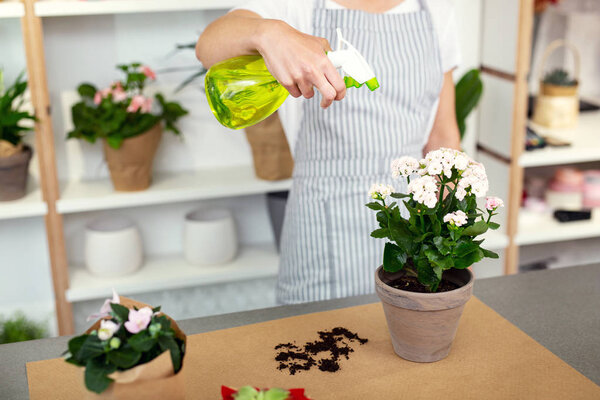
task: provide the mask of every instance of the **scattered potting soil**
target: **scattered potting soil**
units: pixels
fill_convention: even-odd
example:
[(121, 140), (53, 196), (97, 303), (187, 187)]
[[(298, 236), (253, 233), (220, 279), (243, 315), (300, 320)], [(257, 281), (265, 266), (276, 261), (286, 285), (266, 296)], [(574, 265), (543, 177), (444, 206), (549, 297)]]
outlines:
[[(409, 276), (405, 276), (390, 282), (388, 285), (398, 289), (412, 292), (425, 293), (430, 293), (427, 287), (421, 284), (415, 277)], [(439, 284), (437, 292), (445, 292), (457, 289), (459, 286), (452, 282), (443, 279)]]
[[(276, 345), (274, 350), (278, 350), (275, 360), (279, 362), (278, 369), (283, 370), (287, 369), (291, 375), (295, 375), (297, 371), (309, 370), (316, 365), (321, 371), (330, 372), (337, 372), (340, 368), (339, 361), (341, 357), (349, 359), (349, 354), (354, 351), (350, 345), (357, 342), (362, 345), (369, 341), (365, 338), (361, 338), (356, 334), (343, 327), (337, 327), (329, 331), (318, 331), (319, 340), (305, 343), (302, 348), (292, 343), (284, 343)], [(316, 359), (322, 353), (328, 353), (322, 358)]]

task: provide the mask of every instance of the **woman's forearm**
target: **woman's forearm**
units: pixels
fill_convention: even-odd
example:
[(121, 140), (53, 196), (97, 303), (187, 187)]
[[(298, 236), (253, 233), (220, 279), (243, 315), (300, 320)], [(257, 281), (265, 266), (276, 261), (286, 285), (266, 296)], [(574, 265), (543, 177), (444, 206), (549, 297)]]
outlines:
[(205, 67), (209, 68), (214, 64), (223, 60), (237, 56), (246, 55), (257, 54), (262, 40), (271, 25), (279, 21), (264, 19), (252, 12), (244, 10), (235, 10), (209, 24), (198, 40), (196, 47), (196, 54), (198, 58)]
[(451, 148), (460, 150), (460, 134), (456, 120), (455, 107), (455, 89), (451, 71), (444, 73), (444, 82), (440, 97), (439, 105), (429, 139), (423, 151), (424, 154), (442, 147)]

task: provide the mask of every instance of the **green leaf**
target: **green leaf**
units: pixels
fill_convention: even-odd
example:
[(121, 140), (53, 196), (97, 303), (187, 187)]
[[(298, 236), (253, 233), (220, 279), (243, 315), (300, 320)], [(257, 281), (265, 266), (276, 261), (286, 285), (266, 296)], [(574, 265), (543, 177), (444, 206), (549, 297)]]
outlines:
[(482, 234), (486, 232), (488, 228), (488, 224), (483, 220), (482, 220), (475, 222), (473, 225), (466, 227), (462, 233), (463, 235), (472, 236), (477, 236)]
[(378, 229), (374, 230), (371, 234), (371, 237), (376, 238), (385, 238), (389, 237), (390, 233), (389, 234), (389, 229), (385, 228), (380, 228), (382, 229)]
[(77, 91), (82, 98), (93, 99), (97, 91), (97, 88), (91, 84), (87, 83), (84, 83), (79, 86)]
[(116, 370), (115, 365), (107, 364), (100, 358), (95, 358), (90, 360), (86, 363), (85, 374), (85, 384), (88, 390), (99, 394), (106, 390), (113, 380), (107, 376)]
[(391, 224), (390, 228), (390, 233), (393, 240), (399, 247), (403, 249), (408, 253), (412, 253), (416, 245), (413, 239), (414, 235), (413, 235), (405, 224), (405, 222)]
[(441, 223), (439, 219), (438, 219), (436, 215), (430, 215), (429, 217), (432, 224), (432, 231), (434, 235), (435, 236), (439, 236), (441, 233)]
[(119, 304), (114, 303), (110, 303), (111, 308), (116, 317), (123, 323), (129, 320), (129, 314), (130, 310), (126, 307)]
[(153, 338), (149, 335), (147, 331), (143, 331), (134, 335), (130, 338), (128, 342), (131, 347), (135, 350), (139, 352), (144, 352), (148, 351), (157, 343), (157, 339)]
[(454, 267), (458, 269), (462, 269), (467, 268), (477, 262), (481, 260), (484, 256), (484, 254), (482, 250), (478, 248), (477, 250), (470, 253), (463, 257), (458, 257), (454, 259)]
[(436, 291), (440, 281), (442, 272), (440, 267), (435, 268), (428, 262), (427, 258), (421, 258), (417, 260), (416, 265), (417, 277), (420, 283), (430, 288), (432, 292)]
[(239, 388), (237, 392), (234, 396), (235, 400), (256, 400), (256, 399), (259, 394), (259, 392), (254, 388), (250, 386), (245, 386), (240, 388)]
[(452, 244), (453, 243), (450, 239), (441, 237), (442, 236), (438, 236), (434, 237), (433, 242), (439, 252), (443, 255), (447, 255), (450, 253)]
[(121, 147), (123, 140), (124, 140), (122, 136), (118, 135), (112, 135), (107, 137), (107, 141), (110, 147), (115, 148), (113, 149), (118, 149)]
[(479, 245), (478, 244), (468, 240), (462, 240), (457, 243), (457, 244), (454, 250), (454, 255), (458, 257), (463, 257), (479, 249)]
[(400, 193), (392, 193), (390, 196), (394, 198), (401, 199), (405, 198), (409, 198), (410, 196), (411, 195)]
[(131, 347), (127, 346), (124, 346), (118, 349), (114, 350), (107, 353), (107, 360), (115, 365), (119, 368), (124, 369), (128, 369), (134, 366), (140, 360), (141, 356), (141, 352), (135, 350)]
[[(454, 265), (452, 257), (443, 255), (435, 249), (431, 248), (425, 248), (424, 253), (431, 264), (438, 267), (442, 270), (446, 270), (452, 268)], [(441, 274), (440, 277), (441, 280)]]
[(157, 313), (161, 311), (161, 306), (157, 306), (157, 307), (152, 308), (153, 313)]
[(270, 389), (264, 393), (264, 400), (284, 400), (288, 399), (290, 392), (287, 391), (282, 389), (277, 388), (274, 388)]
[(414, 237), (414, 241), (417, 243), (420, 243), (427, 239), (428, 238), (434, 234), (431, 232), (427, 232), (423, 234), (422, 235), (415, 238)]
[(367, 207), (373, 210), (380, 211), (386, 210), (385, 209), (385, 208), (382, 204), (375, 202), (371, 202), (366, 204)]
[(382, 211), (378, 211), (376, 215), (377, 220), (382, 228), (387, 228), (388, 224), (388, 217), (386, 213)]
[(176, 373), (181, 369), (182, 357), (180, 348), (176, 341), (173, 337), (165, 336), (159, 336), (158, 340), (160, 347), (163, 351), (169, 350), (174, 369)]
[(82, 344), (78, 353), (73, 356), (79, 360), (85, 361), (91, 358), (97, 357), (103, 354), (105, 351), (104, 345), (96, 335), (87, 335), (86, 339)]
[(483, 256), (488, 258), (497, 259), (499, 258), (499, 255), (495, 252), (485, 249), (481, 248), (482, 253), (483, 251)]
[(501, 226), (497, 223), (493, 222), (489, 222), (488, 225), (489, 228), (493, 230), (496, 230)]
[(407, 254), (398, 246), (392, 243), (386, 242), (384, 250), (383, 263), (383, 267), (386, 272), (391, 272), (391, 273), (399, 271), (403, 268), (407, 260)]
[(88, 336), (88, 335), (84, 334), (84, 335), (77, 336), (68, 341), (68, 351), (71, 355), (73, 357), (77, 359), (77, 355), (78, 355), (82, 347)]

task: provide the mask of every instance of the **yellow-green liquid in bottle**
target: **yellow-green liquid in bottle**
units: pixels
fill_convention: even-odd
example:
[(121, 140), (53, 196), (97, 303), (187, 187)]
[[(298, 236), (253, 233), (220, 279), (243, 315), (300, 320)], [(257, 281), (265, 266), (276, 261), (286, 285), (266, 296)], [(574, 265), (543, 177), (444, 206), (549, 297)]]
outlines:
[(214, 115), (221, 124), (232, 129), (239, 129), (256, 124), (266, 118), (278, 109), (287, 97), (289, 93), (269, 72), (262, 57), (257, 55), (237, 57), (223, 61), (212, 66), (207, 73), (205, 79), (205, 89), (209, 105)]

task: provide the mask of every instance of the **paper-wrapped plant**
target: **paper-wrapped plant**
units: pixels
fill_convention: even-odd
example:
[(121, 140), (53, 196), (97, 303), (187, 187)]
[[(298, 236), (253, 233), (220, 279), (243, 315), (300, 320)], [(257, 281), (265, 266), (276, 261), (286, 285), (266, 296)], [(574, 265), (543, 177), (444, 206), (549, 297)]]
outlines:
[(112, 397), (121, 399), (132, 398), (130, 393), (136, 393), (135, 398), (144, 398), (143, 393), (152, 393), (156, 395), (157, 391), (171, 394), (169, 398), (176, 398), (175, 393), (181, 392), (181, 385), (171, 378), (180, 376), (185, 352), (186, 337), (173, 320), (160, 312), (160, 307), (152, 308), (144, 304), (119, 296), (115, 292), (112, 299), (107, 299), (98, 314), (91, 315), (89, 319), (101, 318), (84, 334), (69, 340), (66, 361), (80, 367), (85, 367), (84, 380), (86, 388), (91, 392), (102, 393), (113, 386), (110, 392)]
[(237, 390), (223, 385), (221, 389), (222, 400), (310, 400), (305, 394), (305, 389), (290, 389), (288, 390), (276, 388), (266, 389), (261, 389), (250, 386), (245, 386)]

